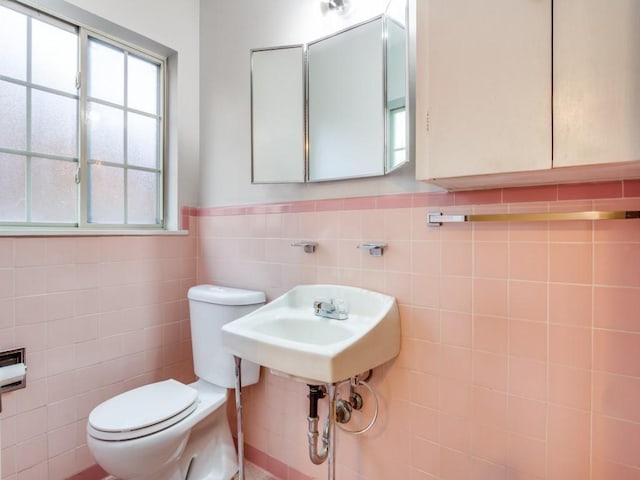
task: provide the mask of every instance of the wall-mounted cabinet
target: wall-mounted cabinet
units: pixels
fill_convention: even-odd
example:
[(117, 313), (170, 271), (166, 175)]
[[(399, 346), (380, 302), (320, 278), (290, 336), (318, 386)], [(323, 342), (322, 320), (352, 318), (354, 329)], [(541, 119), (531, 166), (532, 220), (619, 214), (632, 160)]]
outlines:
[(549, 168), (551, 163), (551, 0), (493, 0), (486, 2), (463, 0), (418, 0), (417, 63), (418, 67), (416, 138), (418, 179), (441, 178)]
[(636, 0), (617, 0), (613, 1), (591, 0), (554, 0), (554, 73), (553, 78), (554, 100), (554, 167), (613, 163), (640, 159), (640, 2)]
[(640, 42), (640, 3), (635, 0), (618, 0), (604, 3), (598, 0), (499, 0), (478, 3), (467, 0), (425, 0), (417, 2), (416, 89), (416, 171), (418, 179), (431, 181), (451, 190), (640, 177), (640, 155), (640, 58), (634, 50)]

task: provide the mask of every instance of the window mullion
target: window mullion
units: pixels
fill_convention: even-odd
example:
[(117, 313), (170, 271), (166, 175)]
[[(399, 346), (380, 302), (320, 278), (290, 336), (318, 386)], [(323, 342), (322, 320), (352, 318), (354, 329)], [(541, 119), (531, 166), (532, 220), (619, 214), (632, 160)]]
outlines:
[(123, 133), (124, 163), (123, 179), (124, 185), (123, 184), (124, 206), (123, 204), (124, 212), (124, 223), (125, 225), (129, 223), (128, 206), (128, 133), (128, 107), (129, 103), (128, 94), (128, 80), (129, 52), (125, 50), (124, 53), (124, 76), (123, 80), (124, 94), (124, 129)]
[(32, 215), (32, 164), (31, 160), (32, 144), (32, 90), (31, 86), (32, 82), (32, 18), (27, 15), (27, 22), (26, 39), (27, 43), (26, 52), (27, 56), (26, 67), (26, 119), (27, 123), (26, 128), (26, 151), (28, 152), (25, 157), (25, 207), (26, 211), (25, 219), (27, 223), (31, 223)]
[(79, 84), (78, 118), (79, 132), (79, 169), (80, 191), (78, 198), (79, 203), (78, 208), (79, 216), (78, 223), (80, 227), (87, 227), (88, 223), (89, 195), (89, 173), (88, 156), (87, 123), (86, 114), (88, 106), (87, 96), (88, 60), (88, 35), (86, 29), (80, 27), (79, 32), (79, 40), (80, 44), (79, 53), (79, 70), (78, 74)]

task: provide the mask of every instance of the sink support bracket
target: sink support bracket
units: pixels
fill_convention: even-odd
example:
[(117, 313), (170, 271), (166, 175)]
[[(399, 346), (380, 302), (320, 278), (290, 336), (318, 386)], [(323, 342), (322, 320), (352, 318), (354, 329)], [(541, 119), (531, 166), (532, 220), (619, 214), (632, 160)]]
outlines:
[(237, 428), (238, 458), (239, 470), (237, 480), (245, 480), (244, 473), (244, 441), (242, 417), (241, 381), (241, 358), (237, 356), (234, 356), (235, 366), (235, 396), (236, 406)]

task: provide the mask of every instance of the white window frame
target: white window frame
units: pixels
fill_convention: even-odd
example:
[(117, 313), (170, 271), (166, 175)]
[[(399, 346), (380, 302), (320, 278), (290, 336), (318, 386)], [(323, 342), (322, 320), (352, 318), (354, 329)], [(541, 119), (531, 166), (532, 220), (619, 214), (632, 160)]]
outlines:
[[(77, 127), (78, 137), (77, 159), (79, 188), (78, 195), (77, 223), (4, 222), (0, 222), (0, 235), (39, 235), (78, 234), (82, 235), (101, 234), (157, 234), (162, 232), (173, 233), (184, 233), (179, 231), (167, 232), (167, 212), (168, 206), (166, 201), (168, 153), (166, 142), (168, 123), (167, 119), (168, 91), (168, 69), (169, 57), (136, 45), (130, 41), (117, 38), (51, 12), (45, 11), (17, 0), (0, 0), (0, 6), (6, 7), (40, 20), (76, 33), (78, 37), (78, 81), (79, 87), (75, 95), (64, 94), (77, 99), (78, 105)], [(87, 130), (86, 115), (88, 103), (87, 73), (88, 47), (89, 37), (126, 51), (125, 55), (131, 55), (157, 64), (160, 70), (158, 83), (159, 93), (159, 105), (157, 117), (159, 122), (158, 137), (158, 169), (118, 164), (125, 172), (125, 195), (127, 187), (126, 174), (127, 170), (152, 171), (158, 174), (156, 206), (158, 223), (152, 224), (101, 224), (88, 222), (89, 193), (88, 188), (89, 159), (87, 153)], [(17, 154), (30, 158), (34, 152), (2, 149), (3, 152)], [(38, 157), (49, 158), (69, 161), (73, 160), (63, 156), (37, 154)], [(129, 111), (151, 115), (124, 106), (119, 106), (125, 113)], [(37, 86), (36, 89), (60, 94), (61, 92)], [(20, 83), (28, 88), (35, 87), (28, 81)], [(31, 122), (29, 110), (27, 108), (27, 126)], [(129, 37), (137, 35), (133, 32), (126, 31)], [(125, 196), (125, 221), (127, 208)], [(165, 46), (158, 50), (168, 51)], [(30, 204), (26, 208), (30, 211)], [(27, 55), (31, 54), (30, 48)], [(31, 192), (27, 190), (29, 197)]]

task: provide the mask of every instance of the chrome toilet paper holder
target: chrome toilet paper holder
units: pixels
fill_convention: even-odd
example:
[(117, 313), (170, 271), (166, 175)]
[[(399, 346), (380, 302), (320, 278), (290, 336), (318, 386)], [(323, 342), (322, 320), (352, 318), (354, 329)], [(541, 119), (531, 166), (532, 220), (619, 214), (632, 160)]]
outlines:
[(22, 348), (13, 349), (0, 352), (0, 413), (2, 410), (2, 403), (1, 398), (2, 394), (8, 392), (26, 387), (26, 350), (23, 346)]

